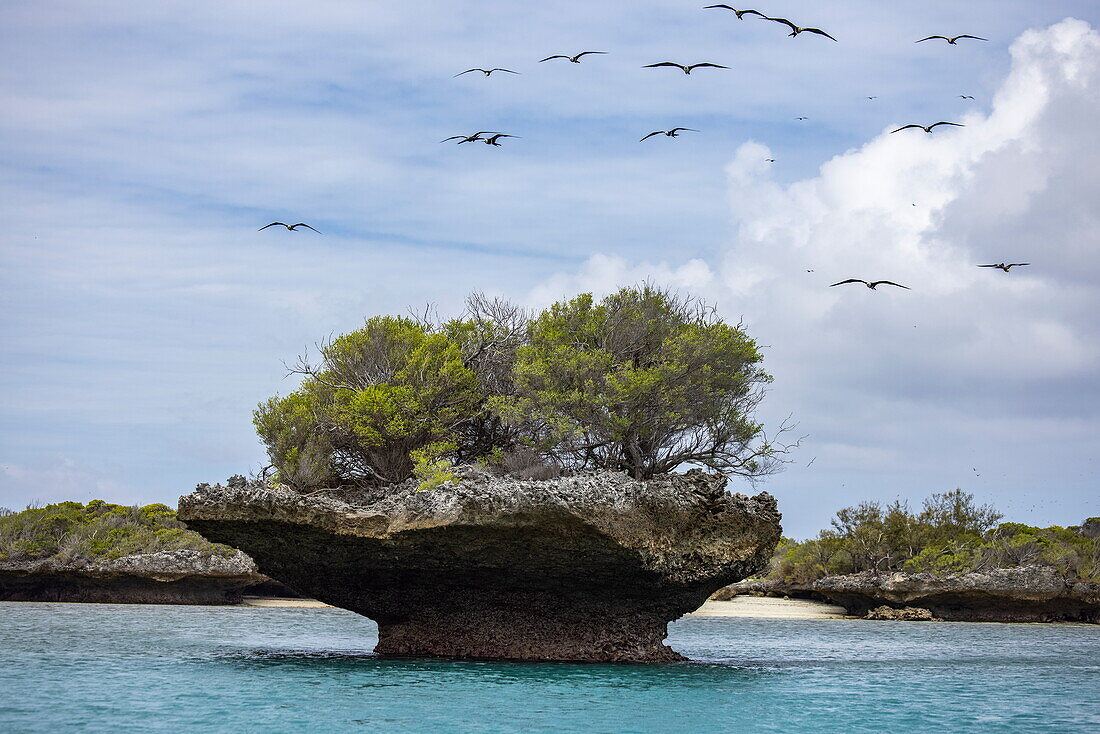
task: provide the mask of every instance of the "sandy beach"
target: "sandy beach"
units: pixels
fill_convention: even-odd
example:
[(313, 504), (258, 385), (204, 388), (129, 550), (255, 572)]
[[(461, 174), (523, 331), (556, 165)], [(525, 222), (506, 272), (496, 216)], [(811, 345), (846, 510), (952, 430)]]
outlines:
[[(792, 619), (842, 619), (847, 617), (842, 607), (816, 601), (744, 596), (740, 596), (728, 601), (708, 601), (692, 615), (699, 616)], [(324, 608), (330, 606), (314, 599), (253, 597), (245, 596), (242, 601), (242, 606), (261, 607), (311, 608)]]

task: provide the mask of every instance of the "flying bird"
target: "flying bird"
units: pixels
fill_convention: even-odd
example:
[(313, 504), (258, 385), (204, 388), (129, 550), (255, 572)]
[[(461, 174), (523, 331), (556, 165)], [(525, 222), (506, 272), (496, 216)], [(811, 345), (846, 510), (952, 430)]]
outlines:
[(808, 117), (801, 116), (799, 117), (794, 118), (799, 121), (804, 121), (808, 119)]
[(968, 38), (983, 41), (988, 41), (988, 39), (971, 35), (964, 34), (953, 37), (948, 37), (940, 35), (935, 35), (924, 38), (917, 41), (914, 43), (919, 43), (924, 41), (936, 39), (942, 39), (951, 45), (956, 45), (957, 41), (963, 38)]
[(766, 160), (765, 158), (765, 162), (773, 163), (776, 162), (776, 159), (771, 158), (767, 158)]
[(961, 124), (952, 122), (940, 121), (928, 126), (924, 126), (917, 124), (910, 124), (891, 131), (891, 134), (905, 129), (914, 128), (922, 129), (927, 133), (931, 134), (933, 128), (941, 125), (960, 126), (966, 126)]
[(472, 68), (458, 74), (454, 75), (455, 77), (474, 72), (480, 72), (489, 77), (492, 73), (499, 71), (514, 74), (518, 74), (520, 73), (508, 69), (502, 68), (483, 69), (481, 68)]
[(500, 144), (499, 139), (504, 137), (511, 138), (517, 138), (520, 136), (508, 135), (510, 134), (497, 133), (483, 140), (486, 144), (498, 147), (501, 147), (501, 142)]
[(684, 127), (677, 127), (667, 131), (661, 130), (652, 132), (643, 137), (640, 142), (645, 140), (651, 137), (663, 134), (669, 137), (679, 137), (679, 131), (693, 131), (698, 132), (698, 130)]
[(738, 19), (742, 21), (746, 14), (750, 14), (759, 16), (766, 19), (765, 15), (755, 10), (750, 9), (742, 10), (738, 10), (726, 4), (716, 4), (714, 5), (705, 6), (704, 9), (720, 8), (729, 10), (736, 14)]
[(581, 56), (582, 57), (589, 54), (606, 54), (609, 52), (589, 51), (584, 51), (575, 56), (561, 55), (554, 55), (540, 60), (540, 63), (553, 59), (559, 58), (566, 59), (573, 63), (580, 63)]
[(978, 267), (993, 268), (997, 268), (1002, 270), (1007, 273), (1013, 267), (1030, 265), (1030, 263), (1004, 263), (978, 265)]
[(852, 278), (832, 284), (828, 287), (833, 287), (845, 284), (854, 283), (861, 283), (865, 285), (870, 289), (875, 290), (877, 286), (885, 284), (907, 289), (910, 289), (908, 287), (888, 280), (882, 280), (870, 282), (860, 279)]
[(817, 28), (799, 27), (787, 19), (766, 17), (765, 19), (784, 24), (791, 28), (791, 32), (788, 37), (795, 37), (803, 32), (807, 32), (820, 35), (835, 41), (838, 40), (822, 30)]
[(441, 143), (450, 141), (451, 140), (459, 140), (459, 144), (483, 140), (485, 139), (481, 137), (483, 135), (496, 133), (496, 131), (480, 131), (468, 136), (460, 135), (452, 136), (441, 141)]
[(878, 98), (877, 96), (867, 96), (866, 99), (870, 100), (874, 100)]
[(729, 67), (707, 62), (693, 64), (688, 66), (673, 62), (668, 61), (647, 65), (642, 68), (671, 67), (679, 68), (686, 74), (690, 74), (693, 69), (707, 67), (726, 69), (731, 68)]
[(298, 227), (305, 227), (319, 234), (322, 234), (313, 227), (303, 222), (300, 222), (292, 225), (280, 222), (273, 222), (260, 228), (258, 231), (262, 231), (273, 226), (283, 226), (289, 231), (296, 231)]
[(959, 98), (972, 100), (976, 99), (972, 96), (968, 95), (959, 95)]

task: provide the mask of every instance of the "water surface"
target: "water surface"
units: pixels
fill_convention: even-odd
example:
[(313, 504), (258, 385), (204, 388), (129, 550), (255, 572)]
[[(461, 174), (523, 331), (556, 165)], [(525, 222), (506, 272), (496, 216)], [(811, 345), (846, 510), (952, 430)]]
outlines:
[(377, 630), (371, 621), (341, 610), (69, 604), (0, 603), (0, 731), (259, 731), (538, 732), (953, 732), (1100, 732), (1100, 626), (687, 618), (671, 626), (670, 644), (695, 662), (657, 666), (500, 663), (380, 659), (371, 654)]

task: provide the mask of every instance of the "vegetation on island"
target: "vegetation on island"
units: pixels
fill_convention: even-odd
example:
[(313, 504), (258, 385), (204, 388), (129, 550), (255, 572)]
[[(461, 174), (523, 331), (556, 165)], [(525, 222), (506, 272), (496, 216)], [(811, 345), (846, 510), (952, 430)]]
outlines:
[(0, 561), (16, 562), (48, 560), (63, 563), (107, 561), (130, 555), (185, 549), (195, 550), (226, 556), (232, 555), (233, 549), (223, 545), (211, 543), (176, 520), (176, 511), (163, 504), (153, 504), (142, 507), (112, 504), (101, 500), (94, 500), (86, 504), (70, 501), (38, 507), (30, 507), (18, 513), (0, 507)]
[(826, 576), (864, 572), (927, 572), (942, 575), (1033, 565), (1050, 566), (1069, 579), (1100, 581), (1100, 538), (1089, 537), (1078, 528), (1053, 526), (1046, 528), (1002, 522), (1003, 515), (990, 505), (978, 505), (973, 495), (958, 489), (943, 493), (937, 493), (924, 500), (919, 511), (911, 510), (907, 502), (897, 501), (886, 505), (876, 502), (865, 502), (837, 511), (829, 529), (822, 530), (817, 537), (801, 542), (786, 538), (782, 539), (773, 558), (769, 578), (786, 583), (808, 583)]
[(416, 475), (425, 490), (450, 480), (454, 464), (478, 462), (500, 472), (541, 479), (565, 471), (596, 469), (623, 471), (640, 480), (689, 464), (756, 480), (775, 471), (788, 447), (767, 436), (753, 415), (771, 378), (762, 370), (760, 349), (740, 325), (726, 324), (708, 304), (648, 285), (626, 288), (597, 301), (590, 293), (557, 303), (534, 315), (502, 300), (470, 296), (464, 315), (450, 320), (388, 316), (369, 318), (362, 328), (318, 345), (319, 361), (299, 360), (300, 387), (289, 395), (272, 397), (255, 409), (254, 424), (267, 449), (276, 481), (302, 492), (325, 487), (399, 483)]

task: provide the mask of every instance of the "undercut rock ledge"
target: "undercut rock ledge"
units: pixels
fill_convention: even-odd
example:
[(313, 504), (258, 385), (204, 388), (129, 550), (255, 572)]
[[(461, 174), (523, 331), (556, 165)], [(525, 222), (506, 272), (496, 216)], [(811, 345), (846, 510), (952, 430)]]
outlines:
[(524, 481), (489, 476), (462, 466), (458, 483), (419, 493), (412, 482), (379, 492), (325, 491), (309, 495), (254, 484), (225, 487), (203, 485), (180, 500), (179, 518), (209, 539), (248, 552), (262, 572), (306, 595), (366, 616), (379, 623), (379, 654), (499, 659), (622, 662), (664, 662), (684, 659), (664, 644), (668, 622), (697, 609), (714, 590), (763, 570), (781, 534), (776, 500), (765, 492), (754, 497), (725, 492), (726, 478), (697, 471), (639, 482), (619, 473), (588, 474), (543, 481)]

